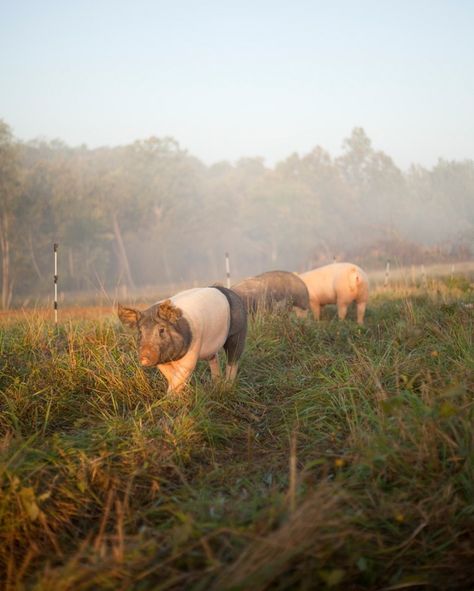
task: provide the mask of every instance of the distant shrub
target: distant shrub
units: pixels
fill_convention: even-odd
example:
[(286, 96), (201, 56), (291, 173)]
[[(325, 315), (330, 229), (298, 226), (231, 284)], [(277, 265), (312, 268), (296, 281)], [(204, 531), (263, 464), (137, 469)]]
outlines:
[(471, 283), (468, 277), (464, 275), (454, 275), (456, 276), (442, 278), (441, 280), (444, 285), (451, 289), (457, 289), (463, 292), (467, 292), (471, 289)]

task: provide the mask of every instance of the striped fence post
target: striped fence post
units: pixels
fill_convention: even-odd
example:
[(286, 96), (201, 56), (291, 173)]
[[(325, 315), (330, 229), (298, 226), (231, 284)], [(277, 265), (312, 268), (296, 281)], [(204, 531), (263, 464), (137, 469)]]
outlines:
[(54, 319), (56, 326), (58, 322), (58, 262), (57, 258), (58, 244), (54, 243), (53, 247), (54, 257)]
[(384, 287), (387, 287), (389, 283), (390, 269), (390, 260), (387, 260), (386, 263), (385, 273), (384, 280)]

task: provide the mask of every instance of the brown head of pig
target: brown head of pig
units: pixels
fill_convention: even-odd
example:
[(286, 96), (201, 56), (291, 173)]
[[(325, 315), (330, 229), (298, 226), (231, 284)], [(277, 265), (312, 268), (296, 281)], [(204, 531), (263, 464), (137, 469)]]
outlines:
[(150, 367), (180, 359), (188, 350), (191, 342), (192, 336), (189, 324), (182, 314), (182, 310), (174, 306), (170, 299), (154, 305), (142, 312), (138, 310), (118, 305), (118, 316), (122, 323), (127, 326), (138, 329), (138, 339), (139, 361), (142, 366)]

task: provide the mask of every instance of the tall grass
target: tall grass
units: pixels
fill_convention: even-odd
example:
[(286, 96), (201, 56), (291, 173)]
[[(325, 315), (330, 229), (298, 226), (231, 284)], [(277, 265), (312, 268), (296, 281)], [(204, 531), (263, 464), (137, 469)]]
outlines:
[(124, 589), (401, 589), (405, 588), (468, 589), (474, 587), (474, 485), (473, 406), (474, 376), (472, 291), (446, 285), (442, 292), (380, 292), (373, 298), (364, 327), (334, 319), (334, 311), (327, 311), (319, 324), (284, 314), (259, 314), (252, 322), (237, 385), (211, 384), (206, 365), (199, 366), (187, 391), (180, 395), (166, 394), (166, 385), (158, 373), (145, 371), (137, 366), (133, 335), (124, 332), (114, 318), (67, 322), (57, 330), (42, 317), (28, 316), (0, 327), (0, 578), (4, 589), (65, 590)]

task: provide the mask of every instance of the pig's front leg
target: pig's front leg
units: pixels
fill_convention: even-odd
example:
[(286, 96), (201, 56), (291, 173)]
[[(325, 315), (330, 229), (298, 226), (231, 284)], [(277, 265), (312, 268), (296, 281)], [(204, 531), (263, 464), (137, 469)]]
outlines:
[(178, 393), (183, 390), (196, 366), (198, 359), (198, 355), (192, 352), (187, 352), (189, 353), (177, 361), (159, 365), (158, 368), (165, 377), (168, 383), (168, 387), (167, 391)]
[(348, 304), (344, 303), (339, 303), (338, 301), (337, 307), (338, 313), (338, 317), (340, 320), (344, 320), (346, 317), (348, 308)]
[(310, 301), (310, 305), (314, 318), (319, 321), (320, 319), (321, 311), (321, 307), (319, 301), (315, 300), (316, 299), (311, 299)]
[(298, 318), (306, 318), (308, 313), (308, 310), (304, 310), (301, 308), (297, 306), (293, 306), (293, 310)]

